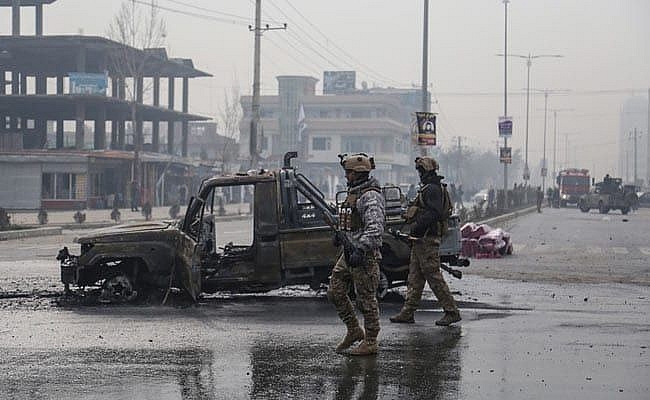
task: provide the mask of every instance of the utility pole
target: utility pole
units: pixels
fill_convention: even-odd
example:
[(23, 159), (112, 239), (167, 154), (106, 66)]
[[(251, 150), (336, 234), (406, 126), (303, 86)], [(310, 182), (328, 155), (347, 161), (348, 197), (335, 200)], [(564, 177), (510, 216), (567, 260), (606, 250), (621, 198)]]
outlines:
[[(544, 94), (544, 121), (543, 146), (542, 169), (541, 173), (542, 181), (542, 190), (545, 191), (545, 179), (548, 174), (548, 163), (546, 157), (546, 146), (548, 114), (548, 94), (557, 94), (568, 93), (570, 90), (562, 89), (555, 90), (545, 89), (541, 90), (537, 89), (531, 89), (537, 92), (540, 92)], [(555, 170), (555, 158), (553, 161), (553, 174), (552, 179), (554, 178)], [(557, 112), (554, 112), (555, 118), (557, 117)], [(557, 131), (557, 125), (556, 128)]]
[(461, 182), (461, 153), (462, 149), (461, 144), (461, 139), (460, 135), (457, 139), (457, 152), (458, 150), (457, 159), (456, 176), (457, 182), (455, 183), (460, 184)]
[(557, 119), (557, 113), (564, 111), (575, 111), (571, 108), (565, 108), (563, 109), (552, 109), (554, 116), (554, 128), (553, 151), (553, 156), (552, 167), (553, 165), (552, 175), (553, 179), (556, 179), (557, 175), (556, 165), (557, 143), (558, 130)]
[(261, 27), (261, 0), (255, 0), (255, 27), (249, 26), (249, 31), (254, 31), (254, 63), (253, 92), (249, 141), (250, 167), (252, 168), (256, 166), (258, 154), (258, 146), (257, 142), (259, 129), (260, 117), (260, 95), (261, 39), (263, 31), (282, 29), (287, 29), (286, 23), (281, 27), (269, 27), (268, 23), (265, 27)]
[(530, 177), (530, 173), (528, 159), (528, 149), (529, 127), (529, 117), (530, 83), (530, 69), (532, 65), (532, 60), (540, 58), (562, 58), (564, 55), (552, 54), (534, 54), (528, 53), (528, 55), (512, 54), (503, 53), (505, 54), (496, 54), (499, 56), (503, 56), (504, 58), (513, 57), (521, 58), (526, 60), (527, 72), (526, 101), (526, 112), (525, 135), (525, 158), (523, 178), (525, 181), (529, 181)]
[[(429, 0), (424, 0), (423, 40), (422, 71), (422, 84), (421, 88), (422, 94), (422, 103), (421, 105), (422, 111), (430, 112), (430, 105), (428, 95), (428, 36), (429, 4)], [(421, 156), (426, 156), (427, 154), (426, 146), (420, 145), (419, 150)]]

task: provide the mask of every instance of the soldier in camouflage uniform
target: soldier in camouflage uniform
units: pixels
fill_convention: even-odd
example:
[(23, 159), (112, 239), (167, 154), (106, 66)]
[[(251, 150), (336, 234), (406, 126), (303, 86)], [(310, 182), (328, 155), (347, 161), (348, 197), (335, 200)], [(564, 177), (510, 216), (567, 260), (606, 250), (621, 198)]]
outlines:
[[(379, 280), (379, 264), (381, 257), (382, 235), (384, 231), (384, 222), (385, 204), (379, 183), (368, 174), (374, 167), (374, 160), (363, 153), (349, 155), (341, 155), (341, 164), (344, 169), (348, 185), (348, 194), (339, 211), (339, 228), (351, 245), (339, 258), (333, 269), (327, 294), (329, 299), (335, 306), (337, 313), (348, 329), (346, 336), (336, 347), (336, 352), (342, 352), (358, 341), (362, 342), (350, 351), (350, 355), (365, 355), (376, 354), (378, 349), (377, 338), (380, 329), (379, 322), (379, 309), (376, 293)], [(356, 287), (357, 306), (363, 314), (365, 331), (360, 327), (348, 294), (352, 284)], [(335, 235), (335, 246), (343, 244), (339, 237)]]
[(461, 320), (460, 314), (445, 280), (442, 275), (440, 267), (439, 248), (441, 241), (442, 231), (446, 230), (444, 199), (445, 193), (441, 181), (443, 177), (437, 175), (438, 163), (431, 157), (419, 157), (415, 159), (416, 169), (420, 175), (421, 187), (415, 201), (408, 211), (406, 217), (408, 222), (413, 224), (410, 234), (412, 241), (407, 290), (407, 297), (400, 313), (390, 318), (392, 323), (414, 323), (414, 313), (419, 305), (424, 286), (427, 281), (444, 311), (444, 315), (441, 319), (436, 321), (436, 325), (447, 326)]

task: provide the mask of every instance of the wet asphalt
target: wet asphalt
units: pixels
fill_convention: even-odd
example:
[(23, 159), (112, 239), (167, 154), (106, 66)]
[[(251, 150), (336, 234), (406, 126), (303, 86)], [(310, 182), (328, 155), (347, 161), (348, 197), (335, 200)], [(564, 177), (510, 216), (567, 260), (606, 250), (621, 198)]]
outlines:
[[(24, 249), (37, 243), (44, 247), (57, 245), (55, 238), (0, 244), (0, 292), (6, 294), (0, 300), (0, 399), (17, 399), (447, 399), (650, 399), (650, 359), (647, 348), (650, 341), (650, 292), (646, 283), (648, 263), (643, 229), (650, 229), (650, 212), (633, 215), (624, 223), (619, 216), (585, 215), (564, 209), (522, 217), (508, 227), (517, 246), (513, 258), (473, 260), (462, 280), (448, 280), (461, 308), (462, 323), (444, 329), (433, 324), (442, 314), (429, 291), (413, 325), (389, 324), (388, 317), (400, 309), (399, 295), (381, 304), (380, 352), (377, 356), (357, 358), (332, 351), (345, 332), (325, 294), (297, 286), (259, 295), (210, 295), (194, 306), (176, 300), (165, 306), (150, 303), (131, 306), (75, 305), (58, 303), (57, 264), (34, 253), (31, 259), (18, 259), (14, 254), (30, 253)], [(578, 238), (561, 224), (570, 219)]]

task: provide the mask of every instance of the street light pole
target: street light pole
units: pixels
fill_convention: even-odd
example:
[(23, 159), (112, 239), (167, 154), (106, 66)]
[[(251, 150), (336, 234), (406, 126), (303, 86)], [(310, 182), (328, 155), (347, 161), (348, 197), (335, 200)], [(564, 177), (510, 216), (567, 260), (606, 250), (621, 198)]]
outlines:
[(528, 148), (529, 126), (530, 81), (530, 69), (532, 65), (532, 60), (539, 58), (562, 58), (564, 55), (554, 54), (534, 54), (528, 53), (528, 55), (514, 54), (509, 54), (505, 53), (496, 55), (501, 56), (507, 59), (507, 57), (515, 57), (527, 60), (526, 61), (527, 71), (526, 102), (525, 144), (525, 160), (523, 178), (527, 182), (530, 178), (528, 159)]
[(548, 91), (544, 91), (544, 120), (543, 147), (542, 170), (542, 193), (545, 193), (545, 179), (547, 174), (546, 161), (546, 143), (547, 121), (547, 117), (548, 95)]
[[(508, 6), (509, 0), (503, 0), (504, 6), (504, 113), (503, 115), (506, 119), (508, 115), (507, 108), (507, 57), (508, 53), (507, 38)], [(504, 203), (503, 205), (504, 209), (507, 208), (508, 200), (508, 164), (504, 162), (504, 188), (503, 186), (504, 194)], [(504, 148), (508, 148), (508, 137), (504, 135)]]

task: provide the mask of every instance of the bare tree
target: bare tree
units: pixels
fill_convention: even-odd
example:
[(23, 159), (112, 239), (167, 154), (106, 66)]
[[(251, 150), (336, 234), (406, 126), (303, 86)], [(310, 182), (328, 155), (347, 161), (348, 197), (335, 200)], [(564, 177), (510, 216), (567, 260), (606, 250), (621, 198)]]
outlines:
[(125, 95), (131, 106), (131, 124), (133, 135), (135, 174), (134, 180), (138, 191), (142, 189), (140, 180), (142, 169), (140, 155), (143, 144), (142, 124), (138, 124), (138, 115), (137, 104), (143, 101), (144, 93), (150, 90), (150, 85), (145, 85), (143, 80), (154, 55), (144, 49), (155, 49), (163, 47), (166, 34), (166, 25), (159, 13), (156, 1), (151, 0), (151, 6), (141, 6), (134, 0), (125, 0), (109, 26), (108, 37), (122, 45), (111, 54), (111, 64), (117, 78), (124, 87)]
[(240, 123), (243, 116), (243, 111), (240, 104), (240, 90), (237, 85), (233, 85), (229, 94), (227, 90), (224, 91), (224, 105), (219, 108), (219, 120), (222, 134), (224, 137), (223, 145), (218, 149), (217, 158), (222, 164), (222, 173), (229, 173), (230, 165), (237, 155), (234, 148), (239, 136)]

